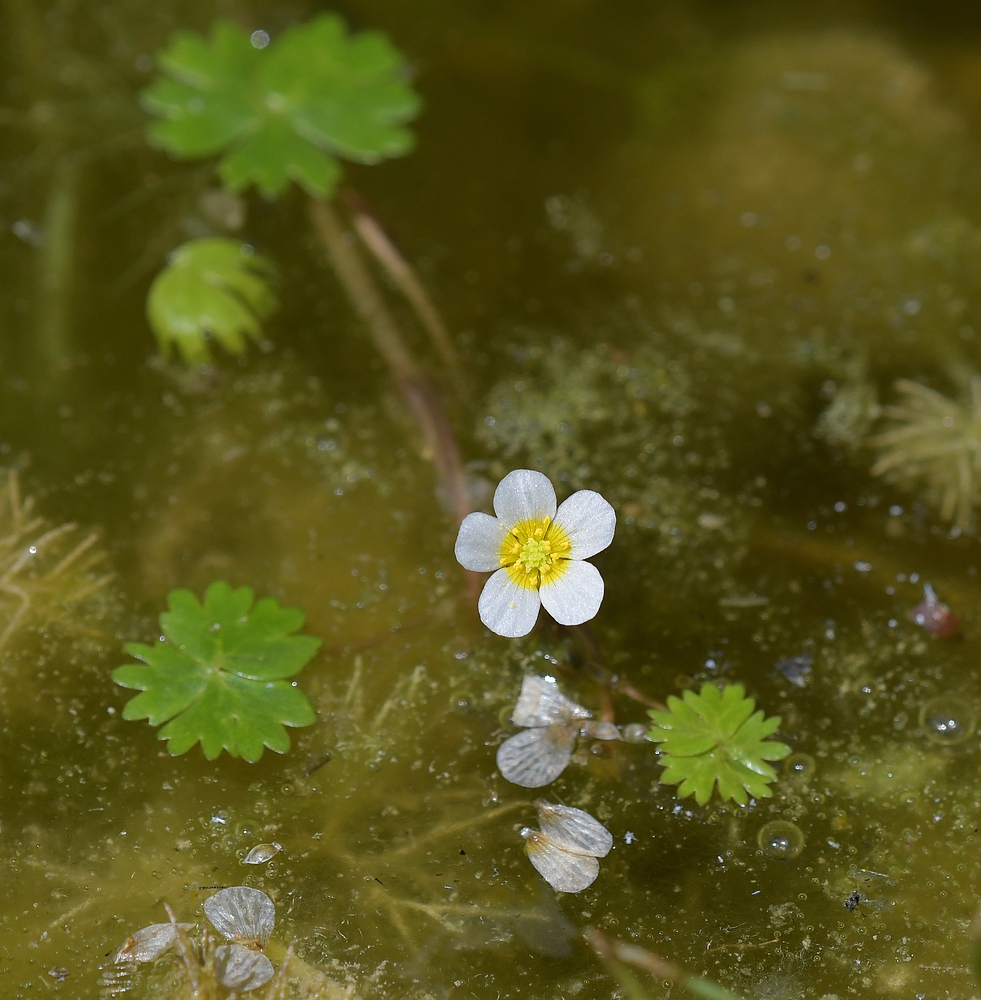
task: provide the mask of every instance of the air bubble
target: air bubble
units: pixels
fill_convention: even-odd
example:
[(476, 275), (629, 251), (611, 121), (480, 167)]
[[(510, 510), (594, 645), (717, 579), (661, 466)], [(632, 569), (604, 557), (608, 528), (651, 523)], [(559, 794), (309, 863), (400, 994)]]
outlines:
[(622, 736), (623, 741), (636, 744), (643, 743), (648, 741), (647, 735), (648, 727), (640, 723), (629, 723), (623, 727)]
[(920, 708), (919, 723), (929, 741), (940, 745), (951, 746), (962, 743), (971, 736), (975, 729), (976, 719), (974, 711), (964, 700), (953, 695), (947, 694), (930, 699)]
[(784, 764), (784, 768), (788, 776), (794, 777), (806, 780), (813, 776), (816, 766), (814, 758), (808, 754), (804, 753), (794, 753), (787, 757)]
[(761, 828), (757, 836), (758, 845), (765, 855), (772, 858), (784, 860), (792, 860), (800, 854), (805, 844), (804, 834), (795, 824), (782, 820), (775, 820), (767, 823)]

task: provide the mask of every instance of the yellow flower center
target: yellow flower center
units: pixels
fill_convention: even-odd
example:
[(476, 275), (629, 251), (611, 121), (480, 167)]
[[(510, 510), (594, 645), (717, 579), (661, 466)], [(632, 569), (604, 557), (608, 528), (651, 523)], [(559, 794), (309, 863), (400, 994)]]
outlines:
[(505, 537), (502, 543), (499, 557), (501, 566), (505, 568), (512, 581), (526, 589), (538, 589), (542, 586), (553, 583), (565, 573), (571, 554), (571, 542), (566, 532), (549, 518), (529, 519), (516, 524)]

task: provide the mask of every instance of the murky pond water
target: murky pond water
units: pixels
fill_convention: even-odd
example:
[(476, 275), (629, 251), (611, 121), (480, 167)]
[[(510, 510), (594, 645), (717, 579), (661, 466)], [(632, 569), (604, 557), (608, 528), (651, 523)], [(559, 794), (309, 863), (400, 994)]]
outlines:
[[(515, 467), (544, 471), (565, 494), (598, 489), (618, 510), (616, 541), (597, 558), (607, 597), (587, 630), (541, 623), (523, 640), (494, 636), (477, 621), (473, 586), (452, 557), (456, 526), (429, 453), (326, 260), (297, 189), (278, 201), (221, 199), (212, 162), (179, 163), (147, 147), (138, 97), (171, 33), (228, 17), (276, 36), (322, 9), (315, 3), (4, 1), (0, 87), (0, 707), (0, 993), (6, 997), (192, 997), (178, 954), (110, 980), (111, 954), (135, 930), (168, 918), (195, 922), (215, 889), (247, 883), (275, 901), (274, 965), (295, 947), (282, 997), (612, 997), (619, 988), (582, 941), (588, 925), (666, 956), (746, 997), (977, 996), (966, 962), (967, 928), (981, 895), (978, 697), (981, 431), (981, 19), (960, 5), (701, 3), (345, 3), (335, 8), (356, 28), (384, 29), (407, 55), (425, 105), (411, 157), (345, 171), (413, 263), (451, 330), (465, 373), (458, 393), (393, 288), (378, 278), (413, 351), (437, 376), (466, 468), (471, 506), (486, 510), (495, 484)], [(569, 696), (622, 724), (648, 722), (644, 705), (709, 681), (742, 682), (792, 750), (769, 797), (741, 806), (677, 798), (650, 743), (582, 743), (547, 796), (595, 815), (615, 838), (595, 883), (577, 895), (554, 893), (529, 864), (520, 830), (535, 823), (534, 792), (505, 782), (494, 762), (524, 675), (552, 673)], [(322, 648), (296, 679), (317, 710), (315, 725), (291, 731), (292, 749), (257, 761), (170, 754), (149, 725), (121, 718), (129, 693), (111, 681), (126, 642), (153, 642), (168, 591), (222, 579), (302, 609)], [(206, 235), (233, 235), (275, 261), (281, 304), (257, 348), (198, 373), (159, 358), (143, 312), (149, 283), (177, 244)], [(956, 636), (936, 635), (909, 617), (928, 581), (961, 621)], [(252, 847), (282, 845), (265, 865), (240, 865)], [(652, 998), (679, 991), (651, 980)]]

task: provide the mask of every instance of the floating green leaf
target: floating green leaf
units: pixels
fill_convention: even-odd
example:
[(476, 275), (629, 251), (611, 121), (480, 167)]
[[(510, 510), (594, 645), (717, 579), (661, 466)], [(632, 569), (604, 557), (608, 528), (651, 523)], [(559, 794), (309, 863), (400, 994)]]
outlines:
[(211, 238), (191, 241), (172, 252), (166, 266), (154, 280), (147, 298), (147, 316), (165, 356), (174, 345), (188, 364), (204, 364), (210, 360), (209, 338), (214, 338), (233, 354), (243, 354), (248, 340), (259, 341), (261, 334), (260, 321), (272, 312), (278, 303), (268, 284), (273, 271), (270, 261), (231, 239)]
[(723, 801), (731, 799), (744, 806), (750, 795), (758, 798), (772, 795), (769, 785), (778, 775), (767, 762), (783, 759), (791, 752), (787, 745), (766, 739), (779, 728), (780, 717), (765, 718), (762, 710), (754, 712), (755, 700), (746, 697), (742, 684), (727, 685), (721, 689), (711, 683), (705, 683), (698, 694), (686, 689), (682, 698), (668, 697), (668, 711), (649, 710), (654, 725), (648, 734), (650, 739), (661, 744), (660, 753), (665, 768), (660, 781), (666, 784), (680, 784), (679, 797), (693, 794), (700, 805), (709, 801), (716, 782)]
[(217, 22), (208, 40), (194, 32), (179, 32), (157, 60), (165, 75), (143, 92), (144, 108), (163, 119), (149, 126), (149, 140), (177, 157), (192, 158), (223, 154), (218, 169), (226, 185), (237, 192), (254, 183), (265, 197), (276, 197), (294, 180), (313, 196), (330, 196), (341, 174), (337, 157), (368, 164), (407, 153), (413, 145), (413, 135), (404, 125), (418, 113), (421, 101), (403, 78), (404, 59), (383, 34), (369, 31), (349, 36), (341, 17), (324, 13), (304, 25), (293, 26), (268, 47), (256, 48), (245, 31), (230, 22)]
[(169, 611), (161, 614), (160, 623), (166, 640), (150, 646), (132, 642), (124, 648), (143, 663), (122, 665), (113, 672), (113, 679), (122, 686), (142, 691), (125, 705), (123, 717), (129, 720), (147, 719), (154, 726), (167, 723), (158, 736), (168, 741), (171, 755), (183, 754), (200, 740), (206, 758), (215, 759), (224, 749), (253, 763), (261, 757), (264, 746), (282, 754), (291, 744), (284, 726), (305, 726), (314, 723), (314, 712), (304, 693), (283, 679), (294, 675), (311, 659), (321, 642), (313, 636), (293, 635), (306, 621), (300, 609), (282, 609), (276, 600), (268, 597), (255, 603), (251, 587), (232, 588), (221, 580), (208, 586), (203, 606), (192, 592), (178, 588), (168, 595)]

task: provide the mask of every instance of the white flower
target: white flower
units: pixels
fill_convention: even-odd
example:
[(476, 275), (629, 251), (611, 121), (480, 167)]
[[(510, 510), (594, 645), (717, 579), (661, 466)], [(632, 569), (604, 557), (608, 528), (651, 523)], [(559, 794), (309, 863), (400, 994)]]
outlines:
[(556, 509), (556, 495), (549, 478), (533, 470), (517, 470), (508, 474), (498, 485), (493, 502), (496, 517), (481, 513), (470, 513), (461, 524), (455, 547), (455, 556), (464, 568), (478, 572), (494, 571), (482, 591), (478, 606), (481, 621), (495, 633), (508, 637), (526, 636), (535, 625), (541, 605), (562, 625), (578, 625), (596, 616), (604, 595), (604, 584), (598, 569), (584, 560), (608, 547), (614, 536), (616, 517), (612, 506), (596, 492), (585, 490), (574, 493)]

